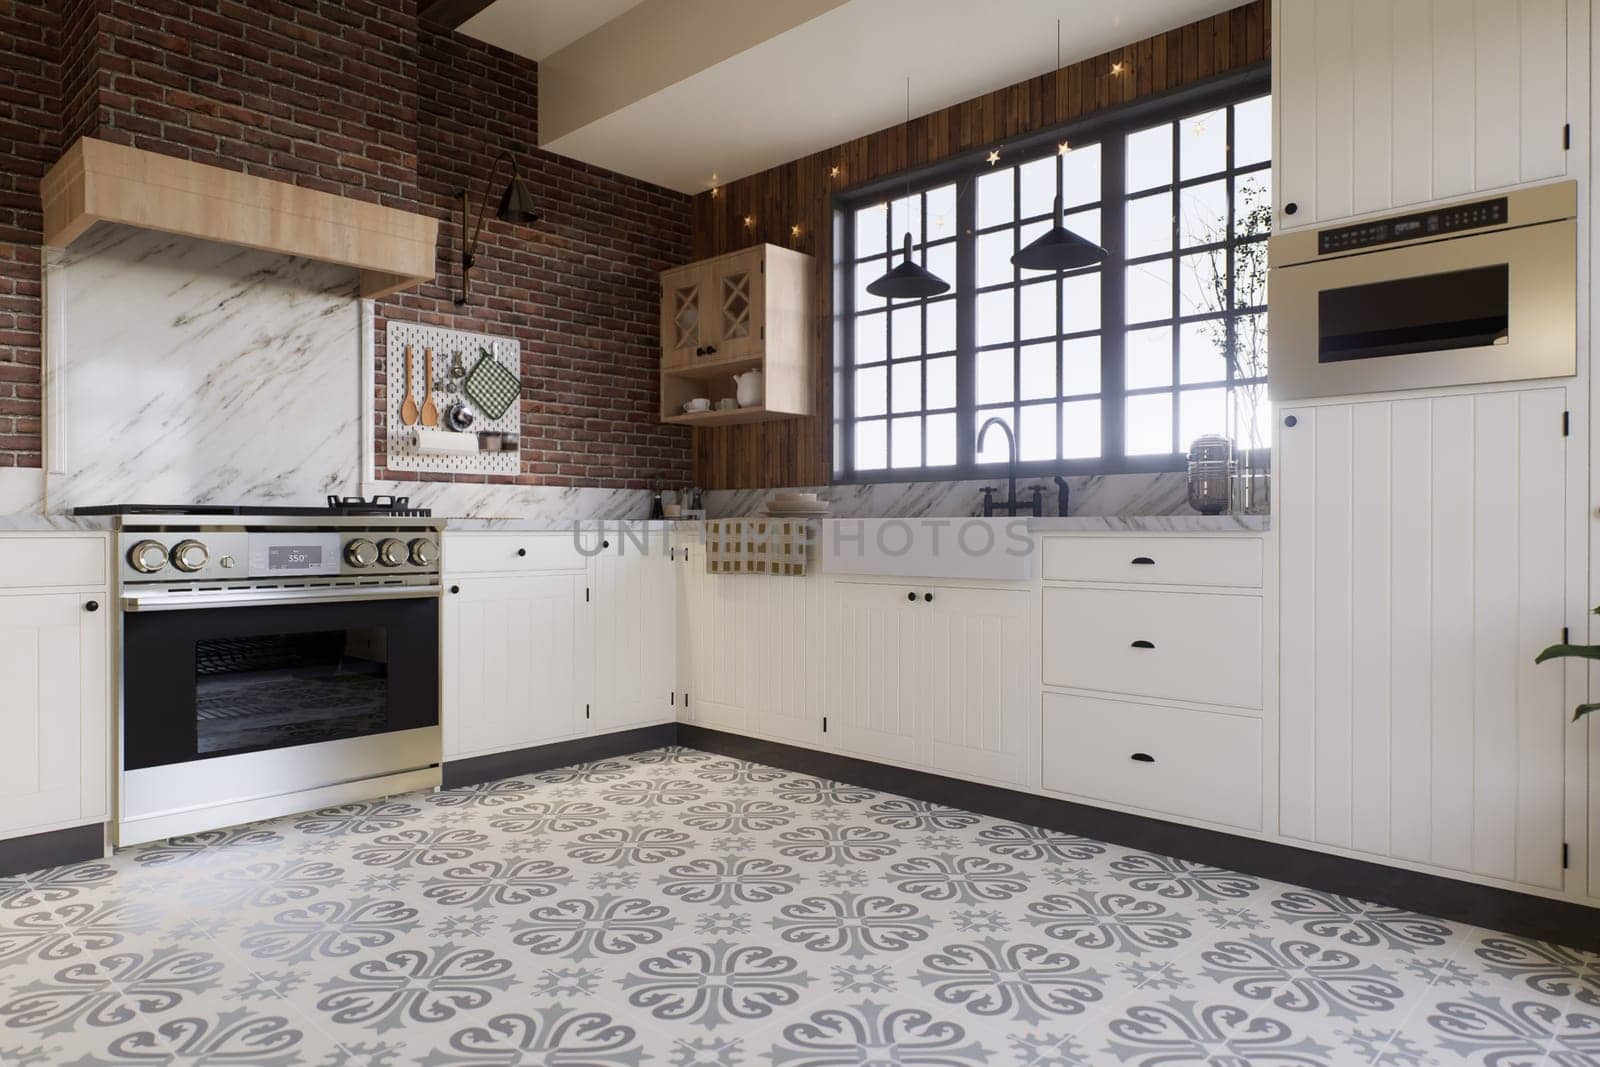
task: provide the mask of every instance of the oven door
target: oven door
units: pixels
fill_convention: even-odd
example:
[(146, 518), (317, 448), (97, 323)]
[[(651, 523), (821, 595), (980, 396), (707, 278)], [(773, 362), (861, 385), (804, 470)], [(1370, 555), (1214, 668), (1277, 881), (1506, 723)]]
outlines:
[(123, 602), (123, 768), (134, 771), (434, 728), (439, 723), (438, 608), (436, 588), (381, 587), (370, 597), (352, 598), (353, 590), (287, 590), (268, 595), (237, 594), (222, 599), (198, 593), (134, 595)]
[(1576, 223), (1571, 219), (1275, 267), (1271, 274), (1271, 360), (1269, 392), (1275, 401), (1567, 376), (1576, 373)]

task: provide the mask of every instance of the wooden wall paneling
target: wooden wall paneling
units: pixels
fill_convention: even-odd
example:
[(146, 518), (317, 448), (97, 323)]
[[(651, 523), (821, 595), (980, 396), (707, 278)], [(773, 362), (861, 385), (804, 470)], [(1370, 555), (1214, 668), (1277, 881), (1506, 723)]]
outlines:
[(692, 250), (685, 261), (719, 255), (765, 240), (816, 256), (816, 317), (815, 415), (808, 418), (695, 430), (693, 449), (696, 482), (706, 488), (747, 488), (828, 484), (831, 472), (832, 281), (831, 197), (837, 192), (916, 166), (937, 162), (1079, 119), (1100, 109), (1125, 103), (1267, 60), (1270, 48), (1270, 0), (1255, 1), (1183, 28), (1172, 30), (916, 119), (910, 132), (899, 124), (696, 196)]

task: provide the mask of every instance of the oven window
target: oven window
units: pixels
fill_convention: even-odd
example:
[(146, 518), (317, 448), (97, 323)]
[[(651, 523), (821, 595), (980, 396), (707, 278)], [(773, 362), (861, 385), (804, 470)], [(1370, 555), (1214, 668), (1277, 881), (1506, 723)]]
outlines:
[(269, 635), (224, 637), (195, 640), (195, 685), (198, 757), (206, 757), (335, 740), (384, 732), (388, 727), (389, 679), (387, 630), (385, 626)]
[(1502, 264), (1480, 268), (1404, 278), (1319, 292), (1319, 362), (1324, 364), (1404, 354), (1457, 350), (1507, 343), (1509, 334), (1509, 266)]

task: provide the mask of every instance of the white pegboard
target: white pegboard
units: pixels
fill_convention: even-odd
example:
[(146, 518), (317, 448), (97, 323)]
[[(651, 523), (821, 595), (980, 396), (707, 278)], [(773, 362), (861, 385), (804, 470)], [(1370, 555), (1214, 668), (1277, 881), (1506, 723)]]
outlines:
[(387, 323), (386, 339), (387, 385), (387, 465), (390, 469), (425, 472), (512, 475), (520, 474), (520, 451), (480, 452), (473, 454), (439, 454), (418, 452), (414, 443), (414, 428), (403, 425), (400, 414), (405, 395), (405, 346), (413, 347), (411, 394), (420, 408), (426, 393), (426, 350), (431, 347), (434, 353), (434, 379), (448, 383), (443, 391), (436, 384), (433, 399), (440, 412), (440, 428), (447, 428), (446, 411), (455, 403), (462, 400), (475, 417), (469, 432), (500, 432), (521, 438), (521, 402), (515, 402), (499, 419), (490, 419), (460, 391), (461, 379), (451, 380), (448, 372), (454, 354), (459, 351), (466, 371), (470, 372), (479, 358), (479, 348), (487, 348), (493, 357), (520, 380), (520, 344), (517, 340), (392, 320)]

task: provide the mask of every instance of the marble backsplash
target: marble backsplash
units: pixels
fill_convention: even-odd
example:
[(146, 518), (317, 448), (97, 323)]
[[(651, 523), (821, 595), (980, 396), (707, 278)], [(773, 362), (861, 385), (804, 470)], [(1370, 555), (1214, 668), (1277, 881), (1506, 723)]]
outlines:
[[(1004, 477), (996, 480), (883, 483), (804, 487), (804, 491), (815, 491), (831, 502), (830, 514), (837, 517), (962, 517), (980, 512), (983, 486), (997, 486), (997, 500), (1005, 495)], [(1101, 516), (1158, 516), (1195, 514), (1187, 503), (1187, 479), (1183, 472), (1069, 477), (1071, 514)], [(703, 502), (709, 517), (730, 517), (760, 514), (768, 497), (778, 489), (710, 491)], [(1033, 484), (1044, 485), (1044, 514), (1057, 515), (1057, 489), (1051, 480), (1019, 479), (1018, 494), (1029, 501)]]
[(360, 491), (362, 390), (359, 306), (353, 269), (144, 230), (101, 224), (67, 250), (51, 253), (46, 268), (48, 398), (46, 500), (51, 513), (86, 504), (216, 502), (303, 503)]

